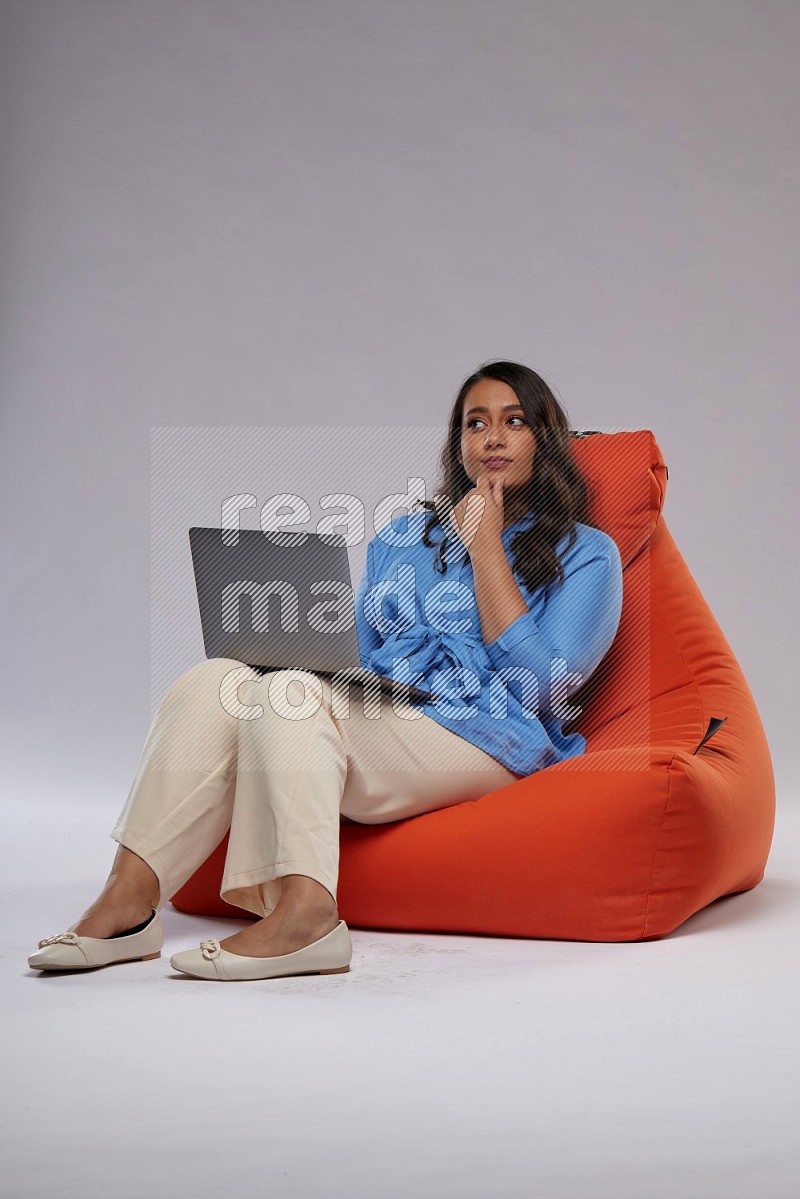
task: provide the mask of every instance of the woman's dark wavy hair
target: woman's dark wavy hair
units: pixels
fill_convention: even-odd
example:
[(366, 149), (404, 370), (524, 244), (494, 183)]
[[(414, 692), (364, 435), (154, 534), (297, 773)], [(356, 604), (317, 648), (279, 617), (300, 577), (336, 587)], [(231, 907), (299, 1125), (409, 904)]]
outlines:
[[(573, 435), (567, 415), (548, 385), (534, 370), (518, 363), (499, 360), (483, 364), (462, 383), (451, 411), (448, 432), (440, 457), (440, 482), (436, 490), (446, 495), (454, 507), (474, 486), (457, 456), (460, 445), (464, 403), (471, 388), (484, 377), (500, 381), (512, 388), (536, 437), (533, 475), (524, 498), (526, 510), (536, 513), (534, 525), (517, 532), (511, 542), (513, 571), (530, 591), (547, 585), (556, 579), (563, 583), (564, 569), (555, 548), (565, 535), (570, 534), (566, 549), (571, 547), (577, 536), (576, 522), (588, 524), (589, 484), (572, 459), (569, 442)], [(422, 540), (429, 548), (436, 544), (429, 538), (433, 528), (441, 523), (433, 500), (424, 500), (416, 506), (431, 510), (431, 517), (426, 521)], [(433, 567), (441, 574), (447, 570), (447, 548), (452, 539), (445, 536), (440, 543)]]

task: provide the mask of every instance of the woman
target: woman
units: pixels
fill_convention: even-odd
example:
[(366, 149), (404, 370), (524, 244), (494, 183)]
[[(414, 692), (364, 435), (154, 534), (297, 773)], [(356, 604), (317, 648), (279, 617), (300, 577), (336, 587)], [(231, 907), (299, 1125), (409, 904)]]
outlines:
[[(221, 941), (211, 938), (170, 958), (173, 967), (194, 977), (232, 980), (347, 971), (353, 954), (349, 931), (336, 910), (340, 820), (381, 824), (477, 798), (587, 748), (583, 737), (562, 727), (580, 712), (566, 702), (596, 668), (614, 640), (622, 611), (622, 569), (615, 541), (587, 523), (587, 485), (570, 457), (568, 418), (545, 382), (527, 366), (496, 360), (468, 377), (455, 398), (441, 460), (443, 481), (436, 500), (384, 526), (370, 542), (355, 607), (363, 667), (423, 687), (437, 697), (427, 701), (380, 694), (341, 712), (328, 678), (309, 671), (260, 672), (228, 657), (202, 661), (173, 683), (154, 718), (130, 792), (110, 836), (120, 845), (101, 893), (68, 932), (44, 939), (27, 962), (37, 969), (78, 969), (157, 957), (164, 941), (158, 911), (230, 832), (220, 896), (261, 918)], [(259, 718), (235, 719), (230, 715), (233, 697)]]

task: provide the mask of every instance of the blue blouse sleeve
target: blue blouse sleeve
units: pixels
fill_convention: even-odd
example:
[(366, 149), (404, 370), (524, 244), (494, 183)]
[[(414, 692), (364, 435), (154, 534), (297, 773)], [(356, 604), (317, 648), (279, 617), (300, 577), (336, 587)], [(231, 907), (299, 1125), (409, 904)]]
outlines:
[(368, 543), (367, 554), (364, 569), (355, 596), (355, 615), (361, 663), (362, 668), (366, 668), (368, 660), (373, 650), (382, 644), (381, 634), (366, 620), (364, 605), (366, 595), (374, 581), (375, 561), (375, 538)]
[(551, 711), (554, 703), (563, 705), (568, 697), (589, 679), (612, 645), (620, 623), (623, 591), (621, 558), (615, 542), (609, 536), (603, 546), (565, 570), (564, 580), (547, 599), (544, 611), (537, 622), (530, 610), (516, 618), (486, 649), (494, 668), (521, 667), (535, 675), (538, 692), (538, 709), (540, 714)]

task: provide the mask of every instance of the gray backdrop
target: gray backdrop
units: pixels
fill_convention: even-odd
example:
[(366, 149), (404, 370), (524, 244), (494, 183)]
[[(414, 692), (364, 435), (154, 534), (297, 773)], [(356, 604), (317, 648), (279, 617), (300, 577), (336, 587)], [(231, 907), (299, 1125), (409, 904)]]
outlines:
[[(2, 5), (2, 276), (3, 752), (9, 784), (19, 794), (42, 785), (122, 804), (151, 718), (151, 430), (172, 426), (276, 429), (275, 456), (338, 454), (351, 491), (401, 487), (423, 430), (443, 424), (459, 382), (486, 358), (508, 357), (534, 366), (555, 388), (576, 428), (652, 428), (669, 462), (666, 521), (745, 671), (763, 716), (780, 781), (795, 780), (798, 761), (795, 690), (797, 366), (790, 349), (797, 303), (797, 4), (777, 1), (423, 2), (20, 0)], [(203, 657), (196, 608), (188, 595), (185, 645), (169, 668), (182, 669)], [(261, 500), (274, 491), (266, 459), (263, 478), (251, 481)], [(186, 560), (176, 562), (175, 586), (185, 586)]]

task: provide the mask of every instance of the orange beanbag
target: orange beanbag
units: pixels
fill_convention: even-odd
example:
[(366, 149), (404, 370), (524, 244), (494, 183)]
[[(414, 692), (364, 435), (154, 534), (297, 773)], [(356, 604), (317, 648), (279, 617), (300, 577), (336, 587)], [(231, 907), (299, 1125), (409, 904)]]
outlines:
[[(354, 927), (602, 941), (633, 941), (664, 936), (718, 897), (751, 889), (762, 880), (774, 830), (775, 782), (766, 735), (750, 690), (732, 650), (684, 562), (661, 516), (668, 471), (652, 431), (575, 433), (572, 454), (590, 483), (590, 521), (615, 538), (624, 568), (624, 605), (616, 640), (595, 673), (569, 700), (577, 713), (565, 727), (587, 737), (587, 751), (471, 801), (386, 825), (342, 825), (338, 903), (340, 916)], [(184, 913), (252, 917), (252, 913), (225, 903), (219, 896), (228, 836), (171, 900)]]

